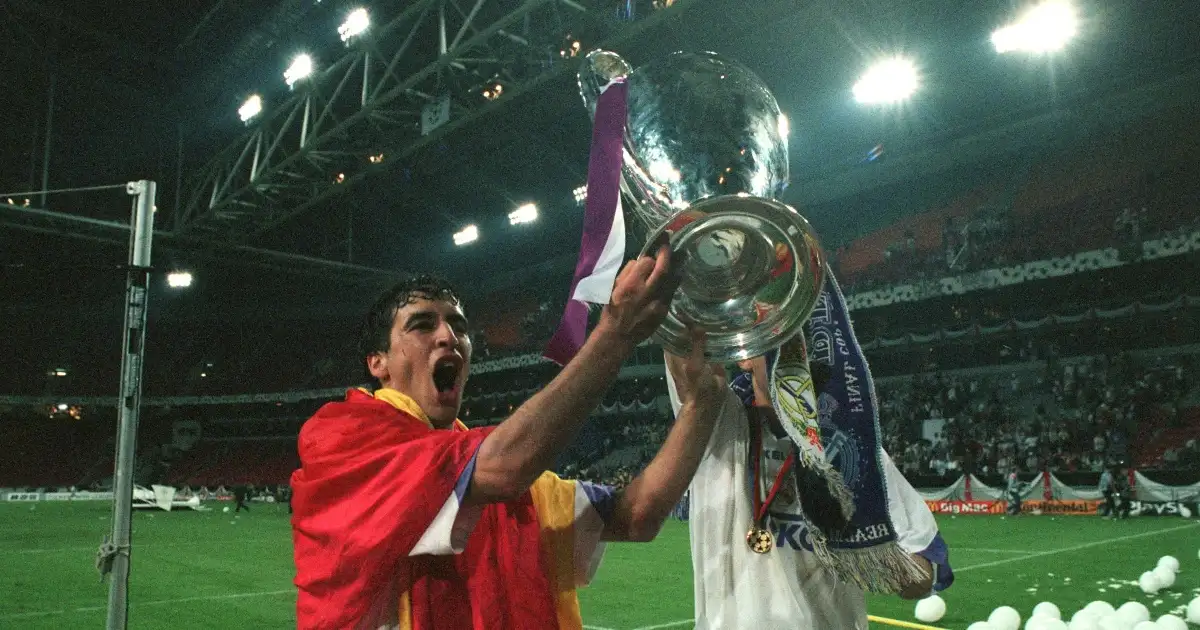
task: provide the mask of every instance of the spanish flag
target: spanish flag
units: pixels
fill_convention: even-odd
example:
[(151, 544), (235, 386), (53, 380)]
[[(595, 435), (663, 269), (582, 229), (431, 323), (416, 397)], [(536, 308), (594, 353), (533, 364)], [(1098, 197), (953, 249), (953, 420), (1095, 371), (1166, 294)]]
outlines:
[(491, 429), (468, 429), (459, 422), (447, 430), (434, 429), (416, 403), (400, 392), (383, 388), (373, 394), (351, 389), (344, 401), (326, 404), (303, 427), (298, 442), (301, 466), (293, 475), (293, 537), (298, 589), (297, 620), (300, 629), (398, 628), (424, 630), (505, 628), (570, 630), (583, 628), (575, 588), (587, 582), (599, 563), (603, 523), (613, 501), (610, 488), (563, 480), (547, 472), (516, 500), (479, 506), (463, 505), (478, 448)]

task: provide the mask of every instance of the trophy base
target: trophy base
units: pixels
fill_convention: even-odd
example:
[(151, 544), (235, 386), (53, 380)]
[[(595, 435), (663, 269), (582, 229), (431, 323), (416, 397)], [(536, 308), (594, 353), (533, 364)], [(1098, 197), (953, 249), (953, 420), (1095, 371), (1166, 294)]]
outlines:
[(682, 283), (673, 300), (666, 320), (654, 336), (671, 353), (685, 356), (690, 350), (689, 325), (698, 325), (706, 330), (706, 356), (710, 362), (733, 362), (765, 354), (796, 334), (811, 314), (824, 281), (824, 257), (809, 223), (786, 203), (740, 194), (712, 197), (699, 201), (677, 215), (647, 238), (648, 247), (667, 234), (673, 252), (685, 255)]

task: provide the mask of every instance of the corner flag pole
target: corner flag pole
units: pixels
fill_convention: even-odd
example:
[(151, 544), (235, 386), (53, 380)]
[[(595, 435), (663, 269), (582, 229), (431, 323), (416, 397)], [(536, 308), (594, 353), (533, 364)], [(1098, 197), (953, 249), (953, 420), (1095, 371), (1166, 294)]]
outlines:
[(140, 416), (146, 313), (147, 309), (156, 185), (153, 181), (141, 180), (127, 184), (126, 189), (129, 195), (136, 197), (132, 214), (125, 308), (124, 332), (119, 403), (119, 417), (113, 490), (114, 498), (111, 535), (102, 548), (98, 560), (103, 574), (106, 562), (112, 562), (106, 630), (123, 630), (127, 627), (128, 589), (132, 500), (137, 430)]

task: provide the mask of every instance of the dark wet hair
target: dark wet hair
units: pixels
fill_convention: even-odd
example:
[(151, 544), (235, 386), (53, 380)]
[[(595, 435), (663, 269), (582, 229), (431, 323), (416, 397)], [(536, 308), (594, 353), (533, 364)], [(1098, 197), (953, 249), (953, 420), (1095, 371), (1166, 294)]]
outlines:
[(362, 324), (359, 337), (358, 353), (361, 360), (377, 352), (386, 352), (390, 346), (390, 335), (398, 310), (418, 299), (445, 301), (461, 306), (462, 301), (452, 286), (446, 280), (427, 274), (422, 274), (410, 277), (396, 284), (381, 295), (367, 313)]

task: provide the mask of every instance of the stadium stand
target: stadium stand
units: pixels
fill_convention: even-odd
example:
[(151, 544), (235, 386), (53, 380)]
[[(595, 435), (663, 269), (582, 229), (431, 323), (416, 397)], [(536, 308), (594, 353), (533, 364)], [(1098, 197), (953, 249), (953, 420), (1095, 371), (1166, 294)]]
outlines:
[[(1200, 277), (1196, 250), (1145, 260), (1131, 248), (1165, 235), (1186, 240), (1200, 229), (1200, 185), (1187, 172), (1187, 143), (1172, 143), (1169, 155), (1149, 150), (1180, 130), (1149, 122), (1087, 145), (1087, 161), (1071, 153), (1032, 158), (1000, 179), (974, 182), (934, 205), (830, 249), (854, 309), (856, 329), (878, 379), (886, 446), (906, 473), (916, 475), (997, 474), (1009, 470), (1094, 471), (1115, 457), (1145, 468), (1195, 467), (1200, 460), (1200, 395), (1195, 386)], [(184, 336), (151, 328), (151, 335), (172, 335), (173, 362), (184, 370), (147, 370), (147, 395), (193, 396), (334, 389), (361, 382), (363, 375), (353, 354), (355, 322), (318, 315), (306, 320), (261, 319), (232, 325), (216, 319)], [(316, 394), (301, 403), (159, 409), (142, 427), (138, 482), (204, 487), (283, 484), (296, 464), (294, 441), (302, 420), (325, 399)], [(536, 358), (562, 311), (562, 282), (548, 278), (540, 285), (485, 296), (467, 305), (475, 327), (476, 367), (464, 398), (462, 419), (474, 427), (498, 422), (552, 378), (557, 368)], [(620, 484), (643, 464), (671, 422), (658, 348), (642, 347), (558, 466), (562, 473)], [(109, 414), (94, 408), (77, 420), (51, 409), (4, 408), (7, 456), (0, 460), (0, 487), (105, 486), (111, 474), (113, 424)], [(912, 283), (1104, 249), (1116, 249), (1113, 266), (1081, 269), (1067, 280), (1047, 276), (962, 294), (911, 296), (889, 301), (872, 298)], [(81, 380), (82, 394), (105, 394), (111, 384)], [(195, 426), (195, 434), (181, 441), (173, 425)]]

